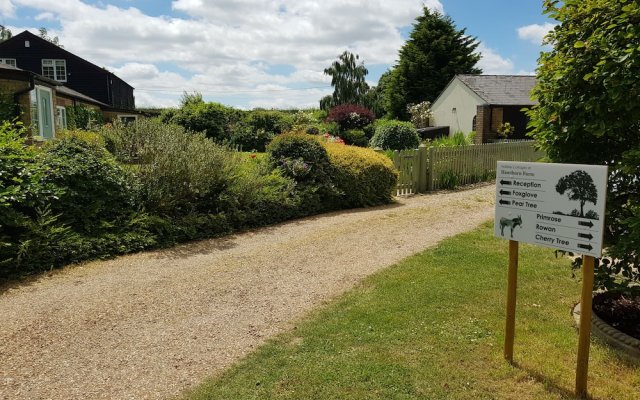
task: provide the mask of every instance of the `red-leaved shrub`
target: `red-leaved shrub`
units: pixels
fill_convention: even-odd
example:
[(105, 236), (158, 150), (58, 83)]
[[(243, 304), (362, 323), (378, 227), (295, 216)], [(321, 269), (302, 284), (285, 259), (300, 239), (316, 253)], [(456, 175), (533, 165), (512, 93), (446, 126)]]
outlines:
[(340, 131), (344, 131), (354, 129), (361, 129), (374, 121), (375, 117), (372, 111), (364, 107), (353, 104), (343, 104), (334, 107), (330, 110), (326, 120), (328, 122), (336, 122), (340, 127)]

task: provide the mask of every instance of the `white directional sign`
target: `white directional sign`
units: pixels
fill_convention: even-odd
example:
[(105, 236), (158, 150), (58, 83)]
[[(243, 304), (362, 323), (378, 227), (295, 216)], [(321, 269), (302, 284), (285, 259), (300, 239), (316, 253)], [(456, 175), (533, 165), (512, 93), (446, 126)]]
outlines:
[(526, 242), (597, 257), (601, 256), (607, 180), (607, 166), (537, 163), (498, 161), (496, 185), (496, 205), (494, 231), (496, 236), (521, 242)]

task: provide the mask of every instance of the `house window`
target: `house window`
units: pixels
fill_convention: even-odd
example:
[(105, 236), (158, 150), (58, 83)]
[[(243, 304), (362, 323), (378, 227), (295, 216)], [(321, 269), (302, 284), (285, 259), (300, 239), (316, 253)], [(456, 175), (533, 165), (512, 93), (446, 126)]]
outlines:
[(61, 106), (57, 106), (56, 109), (56, 118), (57, 126), (61, 129), (67, 129), (67, 123), (66, 108)]
[(67, 82), (66, 60), (56, 59), (42, 59), (42, 75), (48, 78), (61, 82)]
[(0, 63), (9, 65), (17, 68), (16, 59), (10, 58), (0, 58)]
[(118, 115), (118, 120), (124, 124), (127, 124), (132, 123), (136, 121), (138, 116), (136, 115)]

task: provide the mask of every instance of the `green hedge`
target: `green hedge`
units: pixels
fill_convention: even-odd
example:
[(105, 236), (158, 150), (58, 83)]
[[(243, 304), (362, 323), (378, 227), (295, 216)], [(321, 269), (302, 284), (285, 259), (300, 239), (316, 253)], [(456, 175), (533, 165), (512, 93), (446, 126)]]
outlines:
[(384, 155), (369, 149), (332, 143), (327, 143), (326, 147), (332, 167), (332, 181), (341, 193), (335, 200), (335, 208), (348, 208), (372, 206), (391, 202), (396, 187), (398, 175), (390, 159)]
[(143, 119), (127, 125), (117, 123), (99, 128), (95, 133), (72, 131), (40, 148), (29, 147), (24, 141), (20, 126), (4, 123), (0, 128), (0, 280), (44, 270), (87, 259), (102, 258), (194, 239), (210, 237), (242, 229), (269, 224), (329, 210), (389, 203), (396, 176), (389, 160), (367, 149), (323, 142), (321, 136), (293, 133), (279, 135), (269, 144), (267, 157), (233, 151), (200, 134), (157, 120)]
[(370, 146), (375, 148), (378, 147), (383, 149), (400, 150), (415, 148), (419, 145), (420, 139), (414, 126), (409, 122), (390, 120), (380, 121), (376, 124), (375, 132), (370, 142)]

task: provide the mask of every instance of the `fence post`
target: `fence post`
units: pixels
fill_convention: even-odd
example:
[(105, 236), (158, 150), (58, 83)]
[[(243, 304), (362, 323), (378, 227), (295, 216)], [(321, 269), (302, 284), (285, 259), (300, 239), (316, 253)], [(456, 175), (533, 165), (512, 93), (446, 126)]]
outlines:
[(434, 148), (432, 145), (429, 149), (428, 161), (427, 188), (428, 192), (433, 190), (433, 178), (434, 180), (433, 171), (434, 162), (433, 164), (434, 155)]
[(426, 144), (423, 143), (418, 146), (418, 155), (417, 160), (418, 164), (417, 168), (418, 174), (418, 179), (416, 191), (419, 193), (423, 193), (427, 191), (427, 181), (428, 169), (427, 148)]

